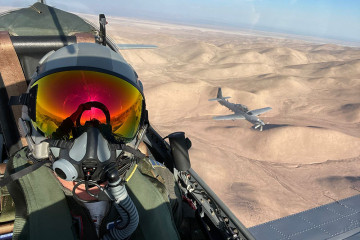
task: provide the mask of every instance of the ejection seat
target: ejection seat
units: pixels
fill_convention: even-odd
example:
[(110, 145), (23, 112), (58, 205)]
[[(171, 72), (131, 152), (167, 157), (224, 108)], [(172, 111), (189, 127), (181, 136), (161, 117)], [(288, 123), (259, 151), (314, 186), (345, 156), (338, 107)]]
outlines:
[[(17, 106), (9, 107), (8, 102), (10, 96), (18, 96), (26, 92), (31, 77), (39, 63), (40, 59), (48, 52), (52, 50), (56, 50), (66, 45), (81, 42), (95, 42), (95, 35), (91, 33), (78, 33), (71, 36), (10, 36), (9, 31), (0, 31), (0, 179), (4, 177), (7, 159), (23, 147), (27, 145), (25, 138), (22, 138), (18, 130), (17, 121), (21, 116), (21, 106)], [(0, 235), (1, 239), (10, 239), (14, 224), (15, 214), (15, 206), (5, 186), (0, 189)]]

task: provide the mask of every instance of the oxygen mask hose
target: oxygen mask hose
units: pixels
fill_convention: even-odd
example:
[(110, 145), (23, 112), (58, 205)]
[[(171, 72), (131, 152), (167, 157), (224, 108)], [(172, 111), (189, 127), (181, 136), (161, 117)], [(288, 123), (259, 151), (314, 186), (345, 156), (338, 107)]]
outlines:
[(139, 222), (139, 218), (137, 210), (133, 202), (129, 196), (117, 170), (113, 169), (107, 173), (108, 179), (108, 190), (112, 197), (115, 206), (120, 216), (119, 221), (115, 221), (115, 227), (109, 230), (107, 234), (103, 236), (103, 240), (110, 240), (117, 239), (121, 240), (126, 239), (135, 231), (137, 227)]

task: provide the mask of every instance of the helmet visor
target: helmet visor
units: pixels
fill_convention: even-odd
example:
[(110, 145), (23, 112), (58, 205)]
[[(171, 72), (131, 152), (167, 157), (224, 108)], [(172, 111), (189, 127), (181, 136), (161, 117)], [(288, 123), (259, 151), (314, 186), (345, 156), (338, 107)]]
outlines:
[[(140, 125), (143, 109), (143, 97), (140, 91), (130, 83), (123, 79), (109, 74), (99, 72), (79, 70), (59, 72), (48, 75), (40, 79), (33, 84), (32, 88), (37, 86), (36, 102), (35, 106), (36, 112), (36, 118), (33, 123), (46, 137), (55, 138), (55, 133), (66, 120), (71, 119), (74, 125), (73, 128), (79, 127), (83, 126), (86, 122), (96, 120), (102, 124), (111, 125), (111, 131), (117, 141), (127, 142), (134, 138)], [(72, 139), (73, 133), (69, 132), (67, 138)]]

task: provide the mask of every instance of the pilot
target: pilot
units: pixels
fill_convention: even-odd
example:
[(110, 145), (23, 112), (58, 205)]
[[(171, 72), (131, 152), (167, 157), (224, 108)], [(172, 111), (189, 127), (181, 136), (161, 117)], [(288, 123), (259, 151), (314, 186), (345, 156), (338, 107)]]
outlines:
[[(121, 55), (101, 45), (89, 43), (81, 43), (67, 46), (45, 56), (33, 77), (26, 94), (16, 98), (16, 104), (23, 104), (22, 117), (19, 122), (22, 133), (29, 145), (15, 154), (9, 161), (6, 174), (10, 175), (37, 164), (45, 164), (37, 169), (30, 170), (19, 179), (8, 184), (9, 191), (15, 203), (16, 211), (13, 239), (130, 239), (179, 239), (178, 227), (181, 221), (181, 199), (174, 183), (172, 173), (165, 168), (158, 170), (152, 166), (151, 161), (138, 148), (147, 124), (147, 115), (142, 85), (132, 67), (128, 65)], [(175, 196), (169, 198), (168, 188), (175, 188)]]

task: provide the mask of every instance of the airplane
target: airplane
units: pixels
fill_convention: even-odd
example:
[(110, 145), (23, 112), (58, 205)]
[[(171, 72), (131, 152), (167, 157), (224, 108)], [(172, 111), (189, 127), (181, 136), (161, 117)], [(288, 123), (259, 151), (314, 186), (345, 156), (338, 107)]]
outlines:
[(212, 118), (215, 120), (229, 120), (244, 119), (248, 121), (253, 124), (254, 124), (253, 128), (257, 130), (259, 127), (261, 132), (265, 123), (256, 116), (258, 116), (272, 109), (271, 107), (262, 108), (249, 111), (249, 110), (246, 105), (231, 103), (227, 100), (231, 97), (223, 97), (222, 94), (222, 89), (219, 87), (218, 89), (217, 98), (209, 99), (209, 101), (217, 101), (222, 105), (234, 112), (235, 113), (230, 115), (216, 116)]

